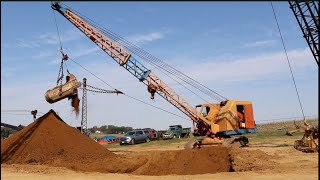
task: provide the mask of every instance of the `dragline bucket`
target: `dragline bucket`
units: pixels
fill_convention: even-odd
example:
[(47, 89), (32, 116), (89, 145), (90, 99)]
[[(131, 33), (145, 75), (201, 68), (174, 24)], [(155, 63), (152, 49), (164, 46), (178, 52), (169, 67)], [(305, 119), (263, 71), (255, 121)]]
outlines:
[(77, 94), (77, 87), (78, 89), (81, 85), (81, 84), (76, 78), (73, 74), (68, 74), (66, 77), (66, 83), (63, 84), (55, 87), (54, 88), (49, 90), (45, 93), (45, 97), (46, 101), (52, 104), (65, 98), (70, 98)]

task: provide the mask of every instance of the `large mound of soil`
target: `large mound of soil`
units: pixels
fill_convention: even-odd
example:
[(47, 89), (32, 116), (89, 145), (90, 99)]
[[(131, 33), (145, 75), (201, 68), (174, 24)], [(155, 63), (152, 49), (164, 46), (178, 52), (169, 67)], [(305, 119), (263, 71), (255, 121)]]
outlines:
[(169, 174), (188, 175), (209, 173), (224, 172), (229, 172), (231, 167), (230, 157), (228, 151), (227, 147), (205, 147), (198, 149), (193, 149), (170, 151), (159, 151), (151, 152), (149, 160), (142, 166), (134, 172), (134, 174), (143, 175), (165, 175)]
[(122, 156), (114, 154), (90, 138), (84, 135), (75, 128), (68, 126), (52, 109), (49, 112), (35, 121), (6, 140), (1, 141), (1, 163), (10, 164), (44, 164), (52, 166), (66, 167), (73, 170), (82, 171), (91, 171), (107, 173), (131, 173), (139, 175), (158, 175), (177, 174), (181, 175), (188, 174), (188, 175), (195, 174), (223, 172), (227, 172), (235, 169), (236, 171), (251, 170), (252, 168), (261, 167), (259, 158), (268, 159), (267, 155), (260, 152), (233, 150), (226, 147), (211, 147), (196, 149), (169, 151), (156, 151), (139, 153), (128, 156)]
[(75, 128), (68, 125), (51, 109), (49, 112), (9, 138), (1, 142), (1, 162), (9, 164), (15, 163), (19, 164), (28, 163), (40, 163), (53, 164), (62, 161), (66, 162), (94, 160), (95, 159), (106, 158), (111, 160), (116, 159), (116, 155), (104, 148), (93, 140), (81, 133)]
[(240, 148), (232, 147), (229, 152), (231, 157), (231, 159), (232, 169), (237, 172), (250, 171), (258, 171), (268, 169), (274, 169), (277, 164), (277, 163), (272, 160), (277, 158), (277, 156), (275, 156), (269, 155), (262, 151), (258, 149), (256, 150), (251, 150)]

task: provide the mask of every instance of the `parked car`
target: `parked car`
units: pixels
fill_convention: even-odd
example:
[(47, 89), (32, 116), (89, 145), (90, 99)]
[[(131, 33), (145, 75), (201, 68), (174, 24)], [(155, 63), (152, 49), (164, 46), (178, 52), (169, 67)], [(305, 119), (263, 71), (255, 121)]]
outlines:
[(120, 145), (127, 144), (134, 144), (142, 142), (149, 142), (150, 140), (147, 135), (143, 130), (135, 130), (127, 132), (124, 136), (120, 137), (120, 142), (119, 140)]
[(143, 130), (143, 131), (148, 138), (151, 139), (149, 130)]
[(143, 129), (146, 134), (147, 134), (149, 139), (152, 140), (159, 140), (159, 134), (156, 130), (149, 128), (145, 128)]
[(191, 132), (191, 128), (182, 128), (182, 126), (180, 125), (171, 125), (173, 126), (169, 126), (169, 128), (167, 132), (163, 134), (162, 138), (165, 140), (165, 139), (169, 139), (185, 137), (189, 137), (189, 136)]

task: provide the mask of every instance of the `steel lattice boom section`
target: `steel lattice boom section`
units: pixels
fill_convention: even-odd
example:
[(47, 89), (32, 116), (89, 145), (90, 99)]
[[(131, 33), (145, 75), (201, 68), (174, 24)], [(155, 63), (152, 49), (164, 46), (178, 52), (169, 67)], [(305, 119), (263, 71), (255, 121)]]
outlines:
[[(110, 39), (100, 32), (94, 27), (88, 23), (72, 11), (61, 6), (57, 3), (52, 5), (52, 9), (56, 10), (66, 18), (82, 32), (92, 41), (97, 45), (118, 63), (136, 77), (147, 86), (151, 84), (157, 87), (157, 93), (189, 117), (196, 122), (200, 119), (199, 118), (196, 111), (194, 107), (192, 106), (179, 95), (163, 81), (154, 74), (133, 57), (132, 57), (130, 52), (127, 51)], [(206, 118), (201, 120), (207, 122)]]
[(319, 1), (288, 1), (293, 12), (304, 35), (303, 37), (305, 38), (316, 61), (319, 67)]

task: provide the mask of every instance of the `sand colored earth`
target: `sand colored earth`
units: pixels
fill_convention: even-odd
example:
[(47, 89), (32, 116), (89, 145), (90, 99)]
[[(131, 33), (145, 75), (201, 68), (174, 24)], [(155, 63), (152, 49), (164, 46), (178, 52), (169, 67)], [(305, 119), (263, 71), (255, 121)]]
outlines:
[[(1, 141), (1, 169), (7, 173), (2, 174), (8, 179), (20, 177), (24, 179), (39, 177), (46, 179), (64, 178), (71, 179), (97, 179), (101, 178), (116, 179), (125, 179), (129, 178), (138, 179), (158, 179), (155, 177), (170, 179), (191, 179), (206, 178), (213, 179), (239, 177), (239, 174), (246, 179), (252, 175), (256, 177), (272, 177), (275, 179), (286, 176), (292, 176), (298, 168), (304, 174), (299, 174), (299, 177), (307, 179), (318, 176), (314, 173), (318, 167), (318, 165), (314, 158), (319, 156), (316, 154), (309, 154), (304, 156), (310, 156), (305, 161), (301, 160), (294, 161), (294, 156), (300, 159), (301, 153), (292, 149), (286, 148), (286, 150), (274, 148), (273, 149), (254, 147), (247, 148), (225, 147), (221, 146), (213, 147), (206, 147), (198, 149), (178, 150), (170, 150), (162, 151), (158, 150), (119, 154), (115, 154), (81, 133), (76, 129), (67, 125), (52, 109), (49, 112), (9, 138), (5, 140)], [(289, 153), (289, 157), (285, 158)]]
[[(193, 149), (172, 151), (156, 151), (148, 153), (148, 155), (136, 155), (132, 157), (117, 155), (111, 152), (88, 137), (79, 132), (78, 130), (68, 125), (51, 109), (49, 112), (32, 123), (11, 137), (1, 142), (1, 159), (3, 164), (40, 164), (58, 167), (64, 167), (78, 171), (113, 173), (130, 173), (140, 175), (163, 175), (172, 174), (187, 175), (208, 173), (225, 172), (234, 171), (233, 163), (238, 170), (239, 162), (233, 155), (241, 153), (241, 151), (223, 147)], [(241, 166), (245, 165), (243, 158), (240, 165)]]

